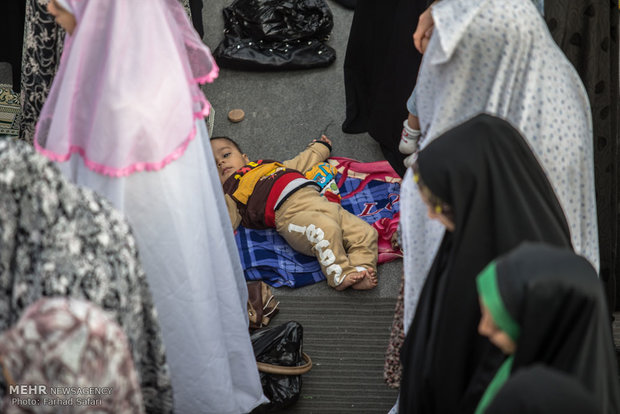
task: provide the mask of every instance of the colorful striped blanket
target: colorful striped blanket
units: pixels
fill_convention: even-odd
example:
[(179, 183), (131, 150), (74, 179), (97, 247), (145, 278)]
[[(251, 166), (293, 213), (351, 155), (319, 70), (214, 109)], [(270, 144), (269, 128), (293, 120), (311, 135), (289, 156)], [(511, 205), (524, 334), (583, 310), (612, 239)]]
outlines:
[[(379, 234), (379, 263), (383, 263), (402, 257), (402, 253), (391, 246), (391, 237), (397, 228), (399, 217), (400, 178), (389, 165), (387, 161), (364, 163), (346, 158), (336, 157), (328, 159), (329, 163), (338, 169), (336, 180), (340, 191), (342, 207), (361, 218), (376, 228)], [(235, 235), (246, 280), (261, 280), (275, 287), (287, 286), (293, 288), (304, 286), (326, 280), (315, 257), (304, 255), (292, 249), (274, 229), (256, 230), (239, 227)]]

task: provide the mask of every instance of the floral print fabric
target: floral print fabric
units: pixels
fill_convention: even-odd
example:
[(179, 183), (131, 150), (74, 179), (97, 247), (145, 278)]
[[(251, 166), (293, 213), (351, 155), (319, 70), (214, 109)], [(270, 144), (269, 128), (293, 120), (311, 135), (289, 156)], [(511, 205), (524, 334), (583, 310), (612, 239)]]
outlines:
[[(481, 113), (488, 113), (507, 120), (522, 133), (538, 158), (554, 189), (568, 221), (575, 251), (585, 256), (597, 269), (599, 264), (597, 222), (594, 186), (592, 127), (588, 97), (577, 72), (554, 42), (540, 13), (531, 2), (518, 0), (442, 0), (433, 7), (434, 31), (425, 54), (418, 78), (417, 103), (422, 133), (422, 148), (444, 132)], [(418, 195), (409, 173), (403, 180), (401, 191), (401, 217), (405, 255), (405, 326), (412, 320), (419, 294), (443, 234), (442, 226), (425, 218), (426, 207)]]
[[(65, 298), (46, 298), (38, 301), (27, 309), (15, 327), (4, 333), (0, 338), (0, 354), (7, 379), (20, 386), (43, 386), (46, 393), (35, 400), (39, 403), (32, 404), (32, 395), (14, 393), (4, 398), (3, 411), (8, 414), (29, 412), (46, 413), (69, 412), (76, 414), (108, 412), (118, 414), (140, 414), (144, 412), (138, 380), (126, 338), (121, 328), (100, 309), (89, 302)], [(51, 387), (71, 390), (68, 394), (52, 392)], [(59, 407), (61, 400), (66, 401), (68, 405)]]
[(404, 277), (401, 283), (400, 292), (397, 299), (388, 346), (385, 357), (384, 370), (384, 379), (387, 385), (391, 388), (399, 388), (402, 374), (402, 365), (400, 359), (400, 351), (405, 338), (404, 325), (403, 327), (404, 317)]
[(17, 321), (27, 307), (42, 297), (55, 296), (66, 296), (88, 300), (99, 306), (122, 327), (128, 338), (143, 394), (145, 406), (148, 412), (170, 412), (172, 408), (172, 388), (158, 321), (145, 275), (140, 264), (135, 241), (130, 228), (123, 216), (92, 191), (75, 187), (67, 182), (48, 159), (36, 154), (31, 145), (3, 138), (0, 142), (0, 331), (6, 330)]
[(545, 16), (551, 35), (578, 72), (587, 92), (592, 110), (593, 130), (593, 151), (600, 253), (600, 274), (602, 281), (607, 282), (609, 303), (612, 308), (618, 294), (612, 290), (618, 284), (616, 275), (620, 265), (620, 258), (618, 252), (618, 128), (620, 117), (619, 106), (619, 70), (618, 21), (619, 17), (617, 0), (546, 0), (545, 5)]

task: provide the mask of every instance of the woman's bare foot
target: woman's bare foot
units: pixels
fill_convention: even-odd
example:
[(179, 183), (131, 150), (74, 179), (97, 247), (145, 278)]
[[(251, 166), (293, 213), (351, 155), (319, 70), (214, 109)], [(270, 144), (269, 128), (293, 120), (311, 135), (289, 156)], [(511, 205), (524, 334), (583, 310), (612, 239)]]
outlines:
[(364, 279), (366, 272), (367, 271), (362, 271), (360, 272), (352, 272), (346, 275), (344, 279), (340, 284), (335, 287), (336, 290), (341, 291), (345, 289), (358, 283)]
[(378, 283), (378, 280), (375, 269), (367, 269), (360, 273), (364, 273), (364, 278), (359, 281), (353, 285), (352, 284), (352, 289), (359, 290), (367, 290), (372, 289), (376, 287)]

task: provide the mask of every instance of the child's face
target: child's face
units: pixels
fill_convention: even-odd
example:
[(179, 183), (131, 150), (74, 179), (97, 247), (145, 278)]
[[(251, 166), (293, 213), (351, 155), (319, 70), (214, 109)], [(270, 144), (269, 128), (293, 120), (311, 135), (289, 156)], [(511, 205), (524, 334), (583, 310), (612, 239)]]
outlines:
[(76, 20), (74, 15), (65, 9), (56, 2), (56, 0), (50, 0), (47, 6), (48, 11), (55, 19), (56, 23), (66, 30), (69, 35), (72, 35), (76, 25)]
[(502, 330), (496, 325), (491, 313), (480, 299), (481, 314), (482, 314), (478, 329), (480, 335), (488, 337), (491, 343), (498, 347), (504, 354), (509, 355), (513, 354), (516, 350), (516, 344), (505, 331)]
[(249, 161), (248, 157), (237, 149), (233, 143), (225, 139), (215, 139), (210, 142), (214, 156), (220, 180), (222, 184), (235, 172), (240, 168), (246, 165)]

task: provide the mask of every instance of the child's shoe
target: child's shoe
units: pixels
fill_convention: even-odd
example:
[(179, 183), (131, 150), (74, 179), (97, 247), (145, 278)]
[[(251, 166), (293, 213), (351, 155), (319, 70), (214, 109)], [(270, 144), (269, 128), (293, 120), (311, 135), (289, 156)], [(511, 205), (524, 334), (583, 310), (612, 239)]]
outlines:
[(419, 130), (415, 130), (409, 127), (407, 119), (403, 123), (403, 129), (401, 135), (401, 139), (399, 145), (399, 151), (403, 154), (413, 154), (417, 150), (419, 137), (420, 137), (421, 133)]

